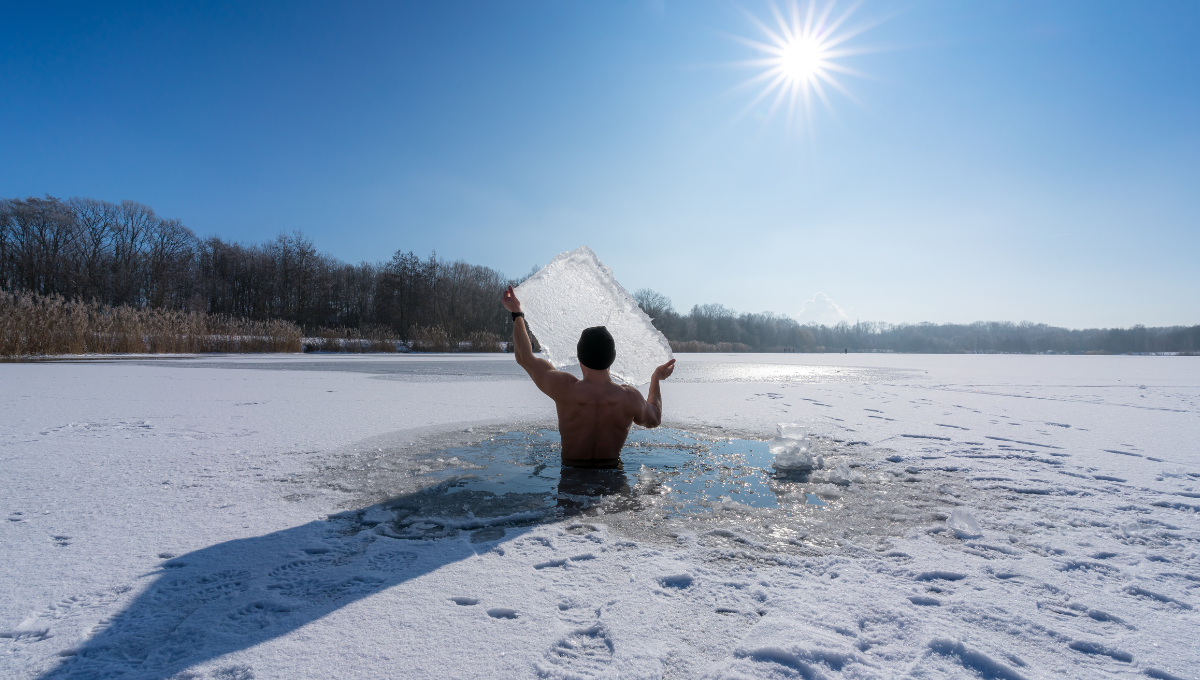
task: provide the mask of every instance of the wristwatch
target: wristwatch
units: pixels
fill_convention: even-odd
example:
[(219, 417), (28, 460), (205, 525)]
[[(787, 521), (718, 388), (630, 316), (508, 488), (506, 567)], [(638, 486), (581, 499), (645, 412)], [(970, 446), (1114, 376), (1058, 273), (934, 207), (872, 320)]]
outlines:
[(514, 321), (519, 317), (523, 318), (525, 316), (523, 312), (512, 312), (511, 314)]

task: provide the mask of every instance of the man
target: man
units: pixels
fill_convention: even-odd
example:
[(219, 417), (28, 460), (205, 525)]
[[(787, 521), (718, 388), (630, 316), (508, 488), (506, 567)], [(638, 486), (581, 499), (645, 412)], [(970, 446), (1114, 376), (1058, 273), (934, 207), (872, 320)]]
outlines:
[(549, 361), (535, 358), (520, 303), (510, 285), (502, 296), (502, 305), (513, 315), (515, 356), (518, 363), (530, 376), (540, 390), (555, 401), (562, 444), (562, 463), (566, 466), (592, 468), (614, 468), (620, 466), (620, 453), (633, 422), (651, 429), (661, 424), (662, 407), (659, 382), (673, 374), (674, 359), (656, 368), (652, 375), (647, 399), (633, 386), (621, 386), (612, 382), (609, 369), (616, 357), (615, 342), (604, 326), (584, 329), (576, 348), (583, 376), (582, 381), (569, 373), (555, 370)]

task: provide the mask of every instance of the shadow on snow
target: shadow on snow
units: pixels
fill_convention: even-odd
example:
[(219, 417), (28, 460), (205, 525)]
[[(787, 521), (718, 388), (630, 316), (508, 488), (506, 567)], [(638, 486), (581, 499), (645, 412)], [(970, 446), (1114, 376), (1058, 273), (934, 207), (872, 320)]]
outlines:
[[(437, 525), (427, 512), (464, 499), (441, 488), (400, 496), (385, 503), (261, 536), (223, 542), (167, 561), (153, 575), (153, 582), (122, 611), (104, 620), (80, 646), (65, 652), (63, 660), (41, 678), (168, 677), (195, 665), (280, 637), (360, 599), (480, 553), (527, 533), (537, 520), (526, 517), (522, 527), (497, 515), (491, 521), (470, 515), (466, 522), (452, 521)], [(630, 493), (622, 475), (601, 471), (572, 471), (559, 486), (558, 508), (550, 512), (551, 517), (570, 516), (585, 511), (599, 496)], [(533, 499), (517, 499), (517, 506)]]

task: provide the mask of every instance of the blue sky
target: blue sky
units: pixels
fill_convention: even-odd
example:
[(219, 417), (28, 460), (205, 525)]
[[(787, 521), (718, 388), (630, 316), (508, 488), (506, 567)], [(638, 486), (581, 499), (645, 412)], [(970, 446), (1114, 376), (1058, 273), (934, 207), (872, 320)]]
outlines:
[(839, 60), (869, 77), (838, 76), (858, 102), (837, 93), (803, 125), (763, 103), (745, 112), (758, 90), (733, 88), (762, 70), (729, 64), (762, 56), (733, 37), (761, 38), (748, 14), (771, 21), (766, 2), (559, 2), (136, 4), (5, 3), (6, 32), (0, 50), (0, 196), (54, 195), (138, 200), (206, 235), (255, 242), (299, 228), (323, 250), (347, 261), (381, 261), (400, 249), (488, 265), (515, 277), (582, 243), (594, 248), (627, 288), (654, 287), (684, 311), (697, 302), (800, 316), (830, 299), (851, 319), (902, 321), (1030, 320), (1074, 327), (1200, 324), (1200, 3), (864, 1), (844, 26), (868, 29), (845, 44), (868, 51)]

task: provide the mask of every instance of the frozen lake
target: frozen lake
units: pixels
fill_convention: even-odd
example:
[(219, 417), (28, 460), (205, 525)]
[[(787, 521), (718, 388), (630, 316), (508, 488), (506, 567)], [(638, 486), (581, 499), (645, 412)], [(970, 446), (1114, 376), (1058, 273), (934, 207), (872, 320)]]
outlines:
[[(677, 374), (664, 384), (664, 429), (633, 431), (621, 472), (581, 476), (558, 468), (554, 410), (507, 355), (314, 355), (96, 359), (0, 364), (0, 462), (5, 468), (0, 604), (0, 675), (7, 677), (522, 677), (1116, 677), (1195, 678), (1200, 667), (1200, 561), (1200, 358), (1118, 357), (749, 354), (680, 356)], [(801, 478), (775, 476), (765, 444), (779, 422), (801, 422), (817, 437), (826, 465)], [(951, 524), (955, 510), (975, 518), (977, 531)]]

